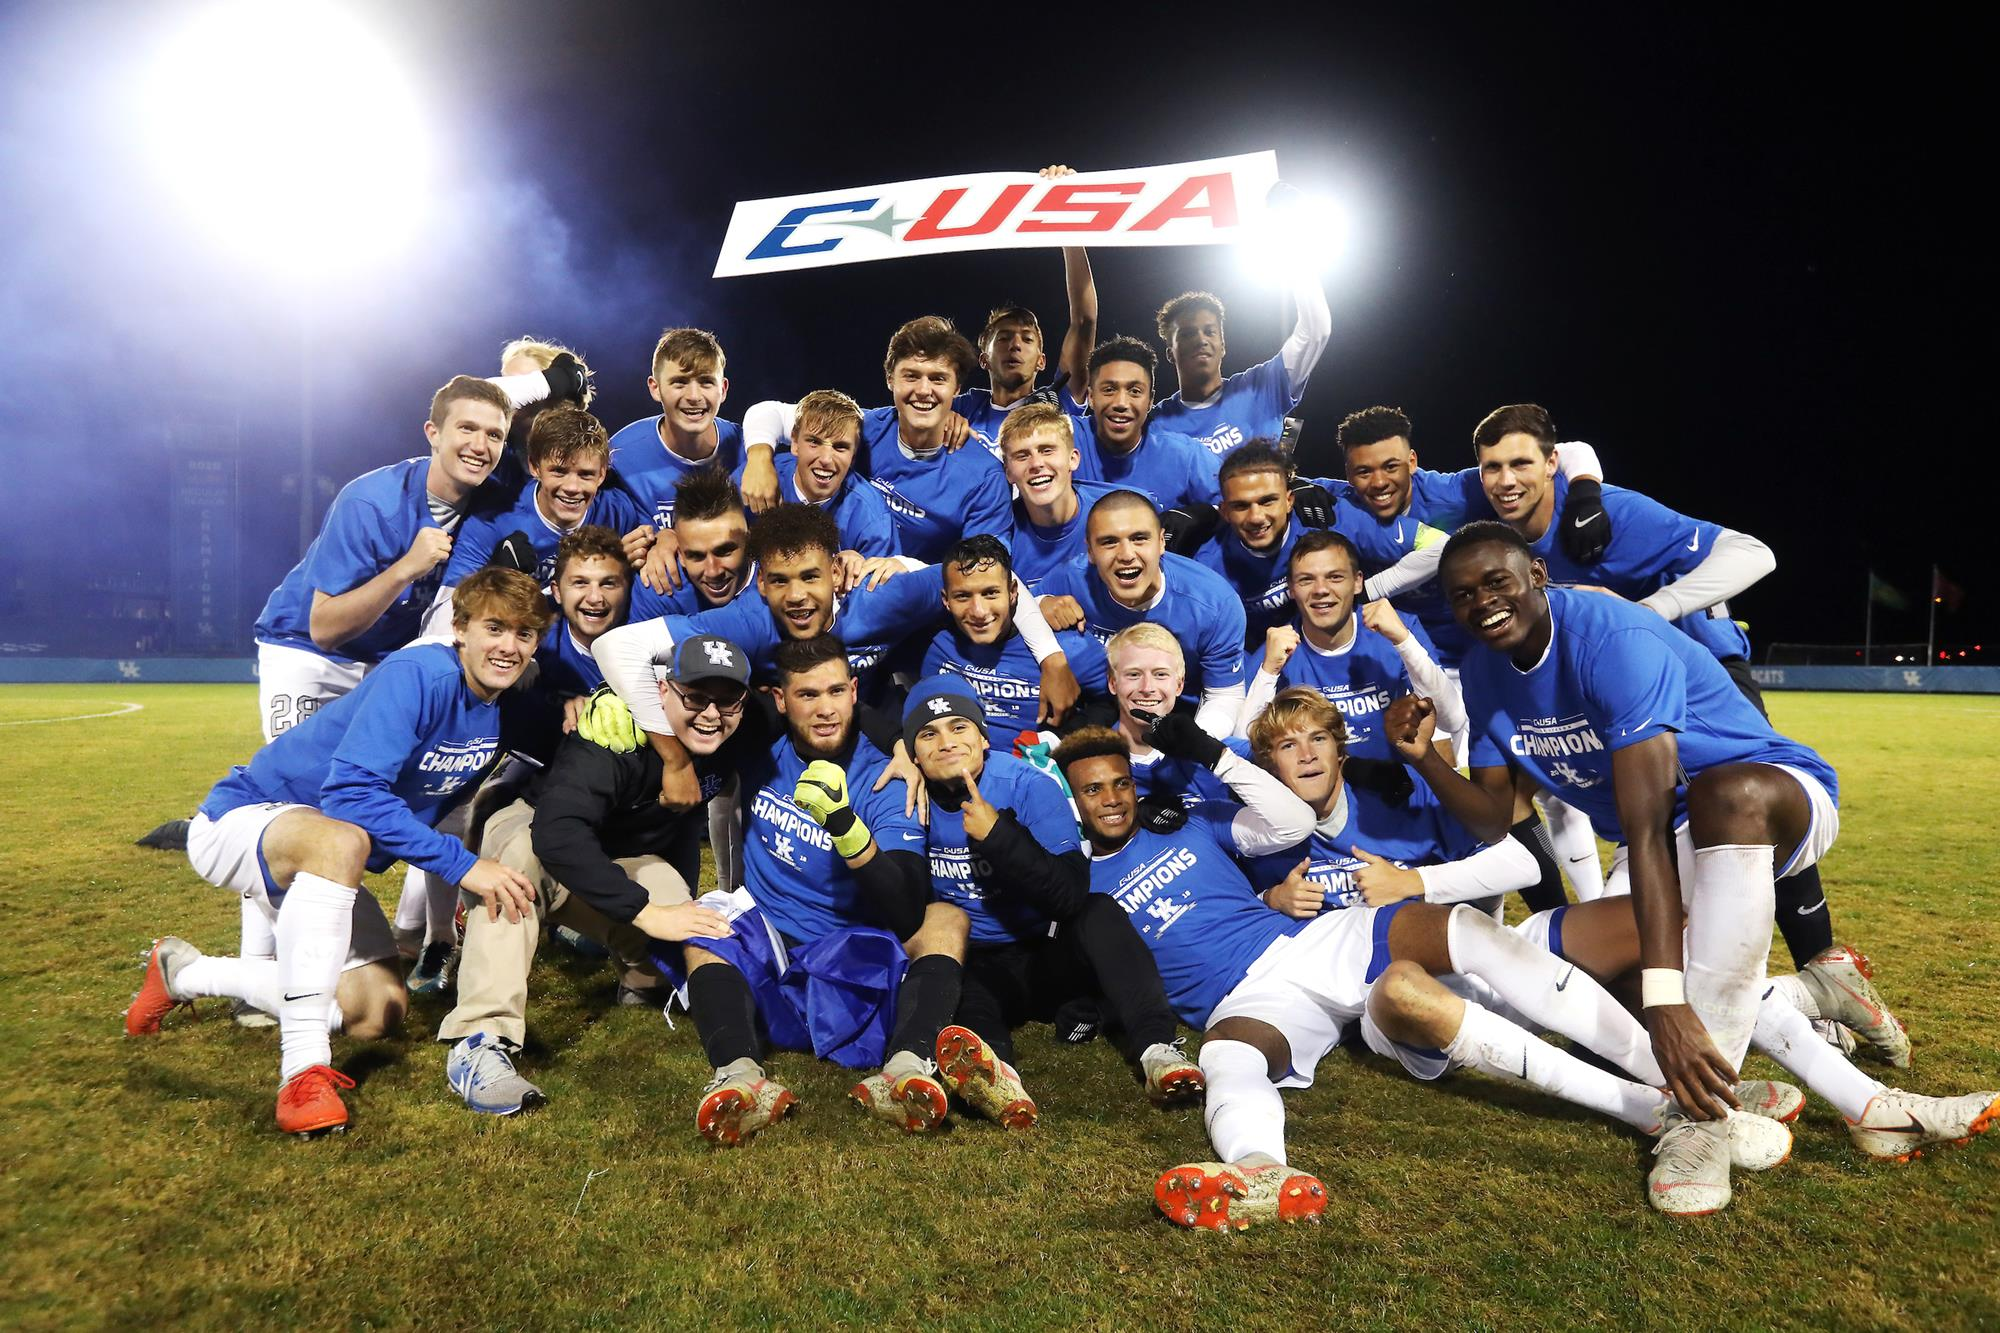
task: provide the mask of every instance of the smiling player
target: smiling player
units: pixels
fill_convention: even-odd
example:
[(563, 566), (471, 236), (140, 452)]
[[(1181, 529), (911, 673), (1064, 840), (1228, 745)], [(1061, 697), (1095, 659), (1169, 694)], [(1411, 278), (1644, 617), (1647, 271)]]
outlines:
[(728, 475), (742, 467), (744, 450), (741, 426), (717, 416), (729, 390), (724, 352), (714, 335), (698, 328), (666, 329), (655, 346), (647, 387), (649, 395), (662, 407), (659, 414), (627, 424), (610, 438), (611, 462), (655, 525), (664, 528), (674, 525), (675, 486), (694, 470), (713, 467)]

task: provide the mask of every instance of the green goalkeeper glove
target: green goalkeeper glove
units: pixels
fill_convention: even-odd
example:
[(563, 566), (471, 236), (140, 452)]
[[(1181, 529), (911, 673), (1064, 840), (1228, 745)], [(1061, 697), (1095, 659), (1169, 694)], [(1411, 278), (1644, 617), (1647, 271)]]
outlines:
[(845, 859), (851, 859), (864, 852), (873, 837), (852, 807), (846, 775), (840, 766), (825, 760), (817, 760), (808, 765), (797, 782), (793, 796), (795, 803), (832, 835), (834, 850)]
[(644, 734), (634, 720), (626, 704), (607, 686), (600, 686), (589, 696), (577, 721), (577, 733), (585, 739), (615, 753), (631, 753), (644, 743)]

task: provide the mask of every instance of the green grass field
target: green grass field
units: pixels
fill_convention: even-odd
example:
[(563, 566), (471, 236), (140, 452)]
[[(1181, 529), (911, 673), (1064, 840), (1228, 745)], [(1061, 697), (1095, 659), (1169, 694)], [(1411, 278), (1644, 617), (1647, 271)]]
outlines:
[[(175, 932), (219, 953), (235, 948), (236, 901), (198, 881), (182, 859), (130, 845), (157, 821), (181, 815), (257, 741), (249, 687), (8, 686), (0, 691), (0, 889), (11, 931), (0, 959), (0, 1009), (10, 1041), (0, 1085), (2, 1326), (671, 1327), (695, 1324), (1154, 1327), (1288, 1326), (1990, 1327), (2000, 1323), (2000, 1140), (1895, 1168), (1861, 1159), (1824, 1103), (1809, 1104), (1788, 1165), (1744, 1179), (1725, 1215), (1677, 1222), (1651, 1214), (1641, 1193), (1648, 1146), (1615, 1125), (1470, 1075), (1422, 1088), (1373, 1057), (1335, 1053), (1312, 1090), (1286, 1096), (1293, 1161), (1321, 1175), (1331, 1194), (1326, 1224), (1225, 1237), (1179, 1232), (1153, 1214), (1149, 1188), (1163, 1167), (1207, 1154), (1199, 1112), (1149, 1109), (1107, 1045), (1057, 1048), (1040, 1028), (1023, 1034), (1020, 1065), (1044, 1119), (1025, 1135), (970, 1121), (909, 1141), (846, 1104), (851, 1075), (793, 1054), (771, 1065), (805, 1100), (804, 1113), (735, 1153), (712, 1152), (692, 1131), (692, 1109), (707, 1070), (690, 1024), (612, 1005), (613, 975), (553, 948), (538, 968), (525, 1070), (552, 1098), (546, 1110), (510, 1122), (473, 1117), (445, 1087), (437, 1002), (416, 1005), (401, 1042), (335, 1043), (336, 1062), (361, 1081), (346, 1137), (301, 1144), (273, 1131), (276, 1034), (235, 1029), (218, 1000), (153, 1041), (127, 1041), (119, 1023), (152, 936)], [(2000, 699), (1776, 695), (1779, 726), (1822, 749), (1843, 772), (1843, 838), (1824, 866), (1841, 937), (1864, 947), (1918, 1045), (1905, 1086), (1934, 1094), (2000, 1086), (2000, 853)], [(67, 722), (35, 722), (130, 704), (143, 711)]]

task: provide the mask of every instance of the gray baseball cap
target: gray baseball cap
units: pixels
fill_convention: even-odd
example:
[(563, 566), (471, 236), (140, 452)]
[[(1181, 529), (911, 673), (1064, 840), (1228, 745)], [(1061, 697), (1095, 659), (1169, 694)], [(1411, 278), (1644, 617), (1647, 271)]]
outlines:
[(750, 681), (750, 663), (746, 652), (737, 644), (719, 636), (702, 634), (688, 637), (676, 644), (670, 661), (662, 673), (662, 678), (685, 684), (707, 679), (727, 680), (747, 688)]

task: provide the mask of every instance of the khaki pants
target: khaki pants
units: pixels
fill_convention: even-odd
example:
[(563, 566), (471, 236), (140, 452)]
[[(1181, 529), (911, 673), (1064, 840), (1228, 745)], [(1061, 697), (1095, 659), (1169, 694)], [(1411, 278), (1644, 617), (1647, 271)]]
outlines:
[[(438, 1040), (451, 1041), (482, 1031), (516, 1044), (524, 1042), (528, 979), (543, 924), (566, 925), (605, 944), (624, 971), (623, 984), (640, 988), (660, 985), (663, 979), (648, 960), (652, 940), (633, 926), (615, 923), (571, 893), (548, 874), (533, 851), (531, 837), (533, 808), (518, 800), (490, 817), (483, 832), (481, 853), (525, 875), (536, 886), (534, 907), (517, 922), (509, 922), (503, 913), (493, 920), (476, 897), (466, 893), (467, 914), (461, 958), (457, 975), (457, 1005), (440, 1026)], [(649, 893), (651, 903), (670, 906), (690, 901), (689, 889), (678, 873), (659, 857), (618, 858), (617, 864)]]

